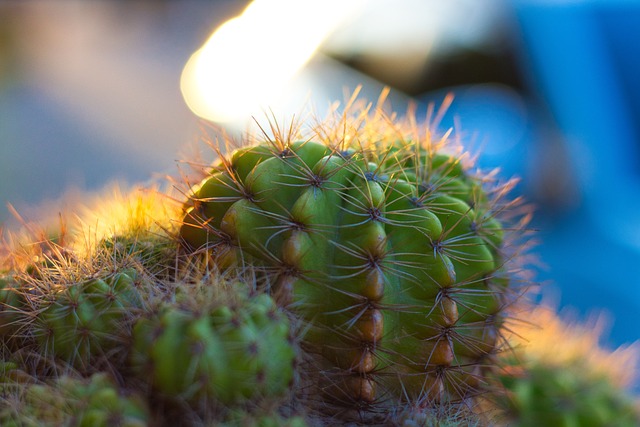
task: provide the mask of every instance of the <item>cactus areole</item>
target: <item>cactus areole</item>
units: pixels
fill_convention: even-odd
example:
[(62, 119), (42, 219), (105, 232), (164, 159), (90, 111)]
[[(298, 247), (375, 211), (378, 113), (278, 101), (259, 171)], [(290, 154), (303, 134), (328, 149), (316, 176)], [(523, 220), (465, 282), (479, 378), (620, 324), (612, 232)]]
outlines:
[(482, 384), (483, 368), (499, 347), (501, 316), (512, 295), (506, 265), (510, 257), (504, 249), (507, 226), (499, 217), (512, 203), (502, 199), (506, 189), (472, 173), (458, 155), (447, 153), (447, 144), (382, 137), (366, 144), (361, 136), (336, 140), (319, 133), (316, 139), (293, 141), (283, 137), (235, 150), (220, 161), (193, 193), (179, 233), (189, 250), (206, 254), (222, 269), (246, 265), (262, 267), (270, 279), (270, 288), (277, 301), (305, 322), (304, 348), (315, 358), (320, 390), (341, 403), (373, 405), (382, 400), (401, 399), (432, 401), (466, 398)]

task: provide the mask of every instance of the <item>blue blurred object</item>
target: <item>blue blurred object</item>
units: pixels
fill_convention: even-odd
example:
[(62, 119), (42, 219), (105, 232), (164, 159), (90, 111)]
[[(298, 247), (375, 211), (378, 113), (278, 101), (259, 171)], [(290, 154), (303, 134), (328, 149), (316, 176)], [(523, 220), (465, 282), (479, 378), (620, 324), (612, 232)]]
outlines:
[(452, 128), (457, 132), (462, 132), (461, 137), (466, 148), (473, 156), (478, 155), (476, 165), (482, 169), (500, 168), (502, 177), (523, 176), (528, 168), (527, 163), (530, 155), (532, 134), (532, 109), (520, 93), (506, 86), (495, 84), (477, 84), (451, 88), (426, 94), (420, 98), (421, 104), (417, 114), (419, 118), (424, 116), (428, 105), (432, 104), (437, 108), (448, 94), (454, 94), (453, 100), (438, 127), (441, 131)]
[[(524, 179), (520, 189), (538, 204), (536, 227), (542, 244), (537, 251), (550, 269), (540, 274), (540, 280), (552, 282), (550, 288), (559, 290), (561, 307), (574, 307), (584, 315), (601, 311), (611, 319), (611, 329), (605, 343), (616, 346), (640, 339), (638, 324), (640, 317), (640, 65), (640, 2), (624, 1), (568, 1), (548, 2), (517, 0), (512, 3), (522, 39), (521, 60), (531, 97), (518, 99), (517, 95), (501, 87), (486, 85), (451, 89), (457, 97), (443, 121), (441, 128), (453, 127), (456, 115), (462, 119), (461, 130), (478, 132), (481, 167), (502, 167), (505, 176), (518, 175)], [(557, 156), (548, 149), (555, 146), (545, 139), (550, 128), (558, 128), (566, 157)], [(557, 195), (559, 187), (566, 187), (557, 205), (549, 204), (545, 193)], [(420, 100), (440, 102), (443, 94), (427, 94)]]
[(640, 318), (640, 155), (639, 133), (640, 114), (640, 59), (640, 2), (625, 1), (536, 2), (523, 0), (515, 2), (515, 9), (522, 33), (533, 87), (543, 96), (565, 138), (583, 202), (576, 210), (558, 218), (542, 249), (551, 268), (551, 275), (560, 286), (564, 303), (586, 309), (592, 307), (603, 308), (615, 318), (610, 340), (615, 344), (639, 339), (638, 322)]

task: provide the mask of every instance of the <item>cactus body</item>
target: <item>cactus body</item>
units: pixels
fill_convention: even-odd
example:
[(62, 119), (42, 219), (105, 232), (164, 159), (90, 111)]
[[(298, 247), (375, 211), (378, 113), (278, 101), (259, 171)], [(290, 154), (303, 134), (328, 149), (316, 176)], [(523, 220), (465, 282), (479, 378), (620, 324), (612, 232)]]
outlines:
[(51, 427), (65, 426), (74, 427), (108, 427), (112, 426), (133, 427), (143, 427), (148, 425), (149, 420), (148, 409), (143, 400), (139, 396), (133, 395), (126, 396), (120, 393), (117, 388), (105, 374), (96, 374), (88, 380), (83, 380), (67, 376), (60, 377), (50, 384), (31, 384), (25, 385), (14, 407), (4, 405), (0, 414), (0, 422), (7, 427), (13, 426), (34, 427), (38, 426)]
[(601, 345), (604, 317), (592, 318), (589, 322), (577, 321), (564, 313), (561, 317), (553, 307), (542, 304), (534, 307), (523, 307), (528, 322), (511, 321), (507, 325), (512, 335), (508, 337), (513, 351), (503, 353), (501, 359), (502, 369), (495, 372), (491, 377), (496, 383), (498, 392), (489, 397), (489, 403), (503, 414), (502, 424), (517, 427), (542, 426), (558, 427), (633, 426), (640, 425), (640, 405), (637, 394), (630, 389), (636, 384), (639, 349), (636, 345), (622, 346), (614, 350)]
[(33, 326), (33, 333), (42, 354), (49, 354), (83, 371), (90, 369), (91, 363), (97, 359), (106, 357), (121, 344), (126, 341), (129, 329), (128, 324), (141, 306), (142, 302), (134, 282), (137, 274), (134, 270), (125, 270), (105, 278), (97, 278), (66, 286), (45, 295)]
[(132, 365), (143, 378), (147, 379), (156, 390), (166, 396), (184, 399), (196, 405), (200, 402), (209, 402), (213, 399), (226, 403), (235, 402), (260, 396), (278, 396), (286, 392), (293, 377), (294, 350), (289, 341), (289, 323), (286, 317), (278, 310), (268, 295), (262, 294), (257, 296), (240, 298), (234, 306), (221, 305), (213, 309), (196, 312), (175, 306), (165, 305), (156, 316), (139, 319), (134, 327), (134, 348), (132, 356)]
[(553, 427), (586, 427), (609, 426), (630, 427), (640, 425), (640, 411), (637, 405), (625, 391), (614, 385), (610, 379), (605, 376), (594, 375), (587, 366), (579, 364), (558, 366), (541, 360), (530, 360), (525, 363), (512, 361), (514, 365), (499, 376), (500, 383), (505, 387), (506, 393), (497, 399), (498, 406), (505, 411), (508, 425), (518, 427), (548, 426)]
[(117, 263), (123, 264), (127, 263), (141, 267), (146, 272), (159, 278), (163, 278), (170, 274), (175, 273), (175, 254), (177, 245), (169, 236), (159, 235), (150, 233), (139, 233), (134, 236), (122, 235), (105, 238), (98, 246), (106, 250), (109, 255), (114, 258)]
[(508, 281), (500, 278), (503, 265), (503, 227), (495, 216), (503, 206), (452, 156), (434, 152), (430, 147), (408, 142), (381, 142), (364, 149), (307, 141), (283, 144), (267, 143), (237, 150), (204, 181), (193, 197), (193, 205), (186, 213), (180, 235), (191, 250), (208, 250), (222, 267), (246, 264), (263, 266), (270, 279), (275, 298), (308, 323), (304, 342), (308, 352), (318, 355), (323, 389), (337, 401), (372, 403), (383, 397), (439, 400), (465, 397), (481, 382), (480, 368), (497, 347), (501, 310), (509, 301)]

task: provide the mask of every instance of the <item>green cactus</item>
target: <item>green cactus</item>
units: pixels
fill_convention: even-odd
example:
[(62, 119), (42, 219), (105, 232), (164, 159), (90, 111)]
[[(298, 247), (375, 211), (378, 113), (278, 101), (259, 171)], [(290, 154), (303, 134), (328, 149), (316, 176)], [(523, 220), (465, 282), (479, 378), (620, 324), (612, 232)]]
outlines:
[(63, 376), (56, 379), (49, 384), (26, 384), (18, 388), (19, 392), (12, 396), (2, 398), (0, 404), (0, 425), (8, 427), (109, 427), (113, 426), (132, 427), (141, 427), (149, 425), (149, 411), (144, 401), (140, 396), (123, 394), (105, 374), (95, 374), (88, 381), (70, 376)]
[(513, 366), (497, 376), (506, 390), (505, 394), (497, 396), (498, 405), (506, 414), (505, 424), (515, 427), (547, 426), (552, 427), (596, 427), (605, 426), (632, 427), (640, 425), (640, 408), (628, 392), (613, 384), (611, 380), (603, 375), (594, 375), (588, 366), (580, 363), (561, 365), (556, 365), (540, 360), (530, 360), (526, 362), (512, 360)]
[[(584, 360), (598, 352), (595, 342), (579, 338), (583, 331), (561, 331), (551, 318), (536, 318), (527, 305), (526, 321), (539, 324), (548, 335), (540, 340), (518, 329), (513, 302), (520, 294), (519, 260), (528, 216), (507, 194), (511, 186), (474, 170), (469, 160), (447, 142), (405, 132), (390, 119), (367, 123), (341, 121), (335, 129), (317, 128), (312, 138), (282, 137), (235, 150), (207, 170), (207, 178), (196, 187), (181, 214), (146, 196), (124, 204), (122, 221), (86, 239), (85, 246), (41, 241), (37, 249), (0, 266), (0, 425), (141, 425), (304, 426), (308, 425), (469, 426), (494, 425), (563, 427), (613, 425), (622, 427), (640, 425), (637, 406), (624, 390), (625, 383), (602, 373), (617, 367), (615, 377), (626, 378), (631, 370), (617, 358), (605, 358), (603, 370)], [(572, 353), (582, 356), (559, 358), (564, 351), (555, 344), (579, 340)], [(120, 385), (106, 379), (106, 370)]]
[(512, 334), (507, 338), (513, 349), (501, 355), (501, 369), (493, 373), (490, 378), (496, 385), (496, 390), (487, 396), (490, 405), (498, 410), (498, 425), (507, 425), (515, 427), (543, 426), (556, 427), (586, 427), (605, 426), (628, 427), (640, 425), (640, 403), (629, 390), (637, 376), (639, 348), (635, 345), (625, 346), (612, 350), (602, 346), (600, 342), (603, 329), (602, 317), (596, 323), (572, 320), (559, 316), (553, 308), (542, 304), (533, 307), (525, 306), (520, 308), (526, 315), (526, 322), (518, 321), (516, 317), (506, 325)]
[(152, 275), (159, 278), (164, 278), (169, 277), (176, 272), (177, 257), (177, 246), (174, 239), (169, 236), (150, 232), (146, 233), (139, 232), (135, 235), (122, 235), (112, 236), (104, 239), (99, 243), (98, 247), (106, 251), (106, 255), (113, 257), (116, 264), (131, 265), (137, 266)]
[(39, 296), (39, 305), (31, 328), (40, 353), (60, 360), (83, 372), (90, 372), (97, 360), (122, 358), (122, 347), (127, 341), (130, 334), (130, 324), (142, 306), (142, 301), (135, 283), (137, 272), (132, 269), (127, 269), (104, 277), (98, 277), (67, 285), (63, 285), (56, 288), (42, 290), (43, 294)]
[(232, 286), (233, 298), (222, 299), (223, 303), (209, 302), (196, 308), (178, 304), (163, 304), (156, 315), (139, 319), (133, 329), (134, 346), (131, 358), (131, 364), (140, 377), (149, 381), (152, 387), (163, 395), (187, 401), (195, 407), (202, 403), (217, 401), (228, 404), (262, 396), (280, 396), (287, 392), (293, 379), (295, 350), (290, 341), (289, 321), (267, 294), (250, 295), (240, 282)]
[(502, 311), (516, 293), (509, 286), (505, 235), (514, 225), (504, 226), (498, 217), (511, 206), (503, 198), (506, 186), (493, 188), (462, 165), (459, 157), (440, 152), (428, 143), (376, 139), (368, 145), (356, 136), (351, 145), (342, 140), (290, 142), (282, 138), (232, 152), (195, 191), (180, 231), (187, 248), (197, 253), (209, 253), (221, 268), (246, 265), (262, 266), (270, 279), (270, 288), (279, 302), (307, 323), (304, 345), (308, 353), (318, 355), (320, 388), (339, 403), (371, 405), (382, 399), (407, 397), (411, 400), (461, 399), (474, 393), (482, 381), (482, 368), (499, 346)]

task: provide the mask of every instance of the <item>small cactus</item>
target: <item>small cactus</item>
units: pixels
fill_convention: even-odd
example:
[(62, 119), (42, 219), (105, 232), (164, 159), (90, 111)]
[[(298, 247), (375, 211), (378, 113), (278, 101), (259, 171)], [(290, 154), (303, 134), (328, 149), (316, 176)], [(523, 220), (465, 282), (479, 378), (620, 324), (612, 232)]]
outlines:
[(509, 328), (513, 334), (509, 339), (513, 349), (501, 356), (502, 369), (493, 373), (499, 391), (489, 396), (492, 403), (502, 414), (498, 423), (516, 427), (548, 426), (553, 427), (587, 427), (606, 426), (629, 427), (640, 425), (640, 404), (626, 388), (635, 378), (638, 360), (638, 347), (622, 347), (613, 352), (603, 347), (598, 343), (602, 329), (602, 322), (588, 324), (571, 322), (557, 316), (549, 307), (543, 305), (526, 310), (527, 322), (523, 324), (514, 319), (509, 322)]
[(104, 374), (96, 374), (87, 380), (66, 375), (56, 379), (49, 384), (23, 384), (13, 396), (3, 397), (0, 408), (0, 425), (8, 427), (57, 427), (61, 426), (78, 427), (110, 427), (114, 426), (131, 427), (145, 427), (149, 425), (149, 410), (141, 396), (121, 393), (111, 380)]
[(141, 233), (135, 236), (118, 235), (106, 238), (99, 243), (98, 247), (112, 256), (117, 264), (128, 264), (136, 266), (143, 270), (149, 274), (159, 278), (164, 278), (176, 273), (176, 264), (177, 246), (174, 241), (168, 236), (160, 236), (153, 234), (143, 235)]
[(295, 350), (290, 341), (289, 320), (274, 304), (267, 294), (249, 295), (240, 282), (231, 287), (234, 296), (222, 300), (225, 304), (212, 300), (202, 306), (189, 308), (188, 305), (163, 304), (154, 316), (139, 318), (133, 329), (133, 348), (131, 364), (141, 377), (149, 381), (152, 387), (164, 396), (185, 400), (197, 406), (201, 402), (218, 401), (227, 404), (255, 398), (259, 396), (278, 396), (286, 393), (293, 379)]
[(40, 303), (32, 327), (34, 337), (39, 347), (39, 352), (44, 355), (50, 355), (82, 371), (88, 371), (93, 363), (100, 358), (108, 358), (111, 351), (122, 352), (118, 346), (126, 343), (131, 320), (141, 307), (142, 301), (134, 282), (137, 275), (135, 270), (130, 269), (119, 272), (104, 278), (95, 278), (49, 290), (40, 296)]
[(512, 427), (533, 427), (538, 426), (561, 427), (598, 427), (603, 426), (634, 427), (640, 425), (640, 414), (638, 405), (627, 393), (616, 386), (605, 376), (594, 376), (584, 364), (558, 365), (538, 360), (532, 360), (524, 363), (512, 361), (514, 366), (507, 368), (498, 377), (506, 392), (498, 401), (501, 408), (505, 413), (506, 422)]

